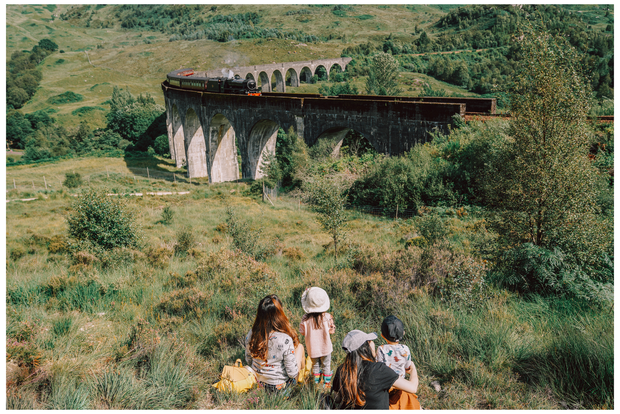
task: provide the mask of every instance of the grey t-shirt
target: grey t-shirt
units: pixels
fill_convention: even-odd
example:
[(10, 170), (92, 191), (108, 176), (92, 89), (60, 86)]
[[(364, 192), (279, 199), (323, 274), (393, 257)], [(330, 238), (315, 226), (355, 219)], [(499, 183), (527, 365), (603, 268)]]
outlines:
[(253, 358), (249, 351), (249, 343), (252, 332), (250, 329), (245, 340), (245, 353), (246, 363), (255, 371), (258, 381), (268, 384), (275, 385), (279, 385), (285, 382), (290, 378), (296, 378), (298, 375), (298, 368), (293, 340), (289, 335), (279, 332), (271, 332), (268, 341), (268, 348), (267, 361), (257, 358)]

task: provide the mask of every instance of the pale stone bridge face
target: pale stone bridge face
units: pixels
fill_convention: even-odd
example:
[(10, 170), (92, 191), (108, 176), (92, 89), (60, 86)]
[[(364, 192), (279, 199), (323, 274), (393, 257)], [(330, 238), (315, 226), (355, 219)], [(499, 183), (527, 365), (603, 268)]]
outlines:
[[(310, 146), (323, 137), (341, 142), (349, 130), (353, 129), (363, 135), (378, 152), (393, 155), (408, 151), (415, 145), (430, 140), (429, 131), (437, 130), (446, 132), (455, 114), (463, 116), (467, 105), (471, 112), (494, 112), (495, 99), (451, 98), (433, 98), (418, 98), (354, 95), (326, 98), (316, 94), (265, 93), (261, 96), (210, 93), (172, 87), (165, 81), (162, 85), (165, 101), (170, 152), (178, 167), (186, 164), (189, 177), (208, 177), (210, 182), (221, 182), (239, 179), (238, 151), (241, 159), (242, 178), (257, 179), (261, 177), (260, 166), (266, 154), (275, 152), (277, 134), (279, 127), (287, 130), (292, 126), (299, 136)], [(266, 66), (294, 67), (298, 62)], [(255, 71), (269, 73), (265, 68), (256, 66)], [(491, 100), (494, 108), (488, 107)]]

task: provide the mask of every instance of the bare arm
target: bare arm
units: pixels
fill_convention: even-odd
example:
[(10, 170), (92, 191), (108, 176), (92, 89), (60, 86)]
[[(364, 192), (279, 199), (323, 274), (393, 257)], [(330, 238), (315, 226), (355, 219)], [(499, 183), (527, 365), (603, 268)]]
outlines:
[(332, 315), (329, 315), (329, 334), (334, 334), (335, 332), (335, 327), (334, 320)]
[(416, 368), (413, 362), (410, 367), (407, 371), (410, 375), (409, 381), (403, 378), (398, 379), (394, 382), (393, 387), (409, 393), (417, 393), (419, 382)]

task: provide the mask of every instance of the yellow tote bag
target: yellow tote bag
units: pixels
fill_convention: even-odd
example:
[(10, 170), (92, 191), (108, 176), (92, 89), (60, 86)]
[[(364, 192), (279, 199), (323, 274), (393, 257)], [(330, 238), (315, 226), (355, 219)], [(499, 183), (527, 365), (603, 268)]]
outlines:
[(312, 372), (312, 362), (311, 358), (307, 355), (305, 362), (305, 364), (300, 371), (297, 379), (298, 383), (303, 383), (311, 372)]
[(249, 367), (244, 367), (240, 359), (237, 359), (233, 366), (224, 366), (220, 381), (212, 385), (220, 391), (234, 391), (240, 393), (246, 392), (252, 388), (257, 382), (256, 377)]

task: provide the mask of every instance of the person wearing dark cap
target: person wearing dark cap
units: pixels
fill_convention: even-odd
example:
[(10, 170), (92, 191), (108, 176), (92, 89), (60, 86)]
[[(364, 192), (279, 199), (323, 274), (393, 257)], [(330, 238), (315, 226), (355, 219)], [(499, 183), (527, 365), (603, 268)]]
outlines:
[(382, 362), (395, 371), (401, 377), (405, 377), (405, 371), (412, 365), (410, 349), (405, 345), (399, 343), (404, 335), (404, 326), (401, 320), (391, 314), (383, 320), (381, 327), (381, 334), (387, 343), (378, 347), (377, 352), (377, 362)]
[(336, 395), (334, 399), (338, 409), (389, 409), (390, 404), (389, 397), (389, 391), (392, 387), (412, 394), (417, 393), (418, 382), (417, 372), (413, 364), (409, 367), (410, 379), (401, 378), (398, 374), (384, 364), (375, 361), (376, 356), (374, 340), (378, 336), (374, 333), (367, 334), (359, 330), (353, 330), (348, 333), (343, 340), (342, 347), (346, 352), (345, 362), (338, 367), (334, 376), (332, 390)]
[[(411, 352), (407, 346), (399, 343), (402, 339), (404, 335), (404, 323), (394, 315), (390, 315), (383, 320), (381, 327), (381, 336), (385, 339), (387, 343), (378, 347), (375, 361), (384, 363), (398, 374), (400, 378), (404, 378), (411, 366), (415, 367), (411, 359)], [(409, 393), (404, 393), (400, 390), (396, 389), (390, 390), (390, 409), (420, 409), (417, 395)]]

